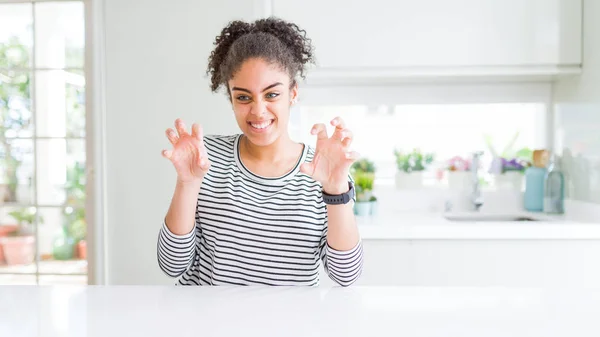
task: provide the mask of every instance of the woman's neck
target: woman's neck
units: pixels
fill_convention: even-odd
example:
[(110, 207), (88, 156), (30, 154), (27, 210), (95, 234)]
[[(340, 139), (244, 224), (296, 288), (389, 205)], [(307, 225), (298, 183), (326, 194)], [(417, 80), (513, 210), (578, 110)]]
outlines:
[(287, 136), (282, 136), (273, 143), (267, 146), (257, 146), (253, 144), (245, 136), (240, 139), (240, 159), (246, 168), (255, 174), (267, 177), (279, 177), (291, 171), (296, 165), (303, 153), (303, 145), (293, 141)]
[(288, 159), (290, 154), (296, 152), (292, 150), (297, 148), (298, 144), (291, 140), (287, 134), (282, 134), (276, 141), (269, 145), (265, 146), (258, 146), (249, 141), (247, 137), (242, 137), (242, 144), (246, 157), (251, 160), (257, 162), (265, 162), (276, 163)]

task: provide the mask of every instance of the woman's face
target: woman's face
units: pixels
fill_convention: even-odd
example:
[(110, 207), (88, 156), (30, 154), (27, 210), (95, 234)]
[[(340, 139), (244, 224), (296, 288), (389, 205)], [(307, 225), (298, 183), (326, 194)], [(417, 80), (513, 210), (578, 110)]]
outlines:
[(290, 79), (288, 74), (280, 69), (277, 65), (269, 64), (261, 59), (254, 58), (244, 62), (239, 70), (229, 82), (229, 87), (233, 108), (238, 125), (247, 138), (254, 144), (260, 146), (270, 145), (282, 135), (287, 134), (287, 130), (290, 112), (290, 106), (297, 95), (297, 85), (290, 91)]

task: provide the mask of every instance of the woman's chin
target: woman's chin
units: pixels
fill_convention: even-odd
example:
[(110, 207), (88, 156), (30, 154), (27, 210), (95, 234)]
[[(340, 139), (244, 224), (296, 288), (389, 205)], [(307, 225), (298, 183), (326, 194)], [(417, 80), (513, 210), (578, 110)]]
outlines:
[(252, 125), (247, 125), (244, 133), (253, 144), (259, 146), (266, 146), (272, 144), (277, 138), (276, 127), (276, 123), (273, 123), (267, 127), (262, 129), (258, 129), (251, 126)]
[(259, 133), (255, 133), (250, 130), (245, 131), (245, 135), (252, 144), (258, 146), (267, 146), (272, 144), (277, 138), (275, 132)]

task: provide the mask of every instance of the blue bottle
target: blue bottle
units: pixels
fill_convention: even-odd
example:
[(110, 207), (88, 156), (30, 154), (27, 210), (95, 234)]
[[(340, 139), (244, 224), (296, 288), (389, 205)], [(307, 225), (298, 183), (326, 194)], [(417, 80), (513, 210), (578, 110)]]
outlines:
[(527, 211), (536, 212), (542, 212), (544, 209), (544, 195), (545, 179), (547, 171), (546, 168), (531, 166), (525, 170), (525, 182), (524, 203), (524, 207)]

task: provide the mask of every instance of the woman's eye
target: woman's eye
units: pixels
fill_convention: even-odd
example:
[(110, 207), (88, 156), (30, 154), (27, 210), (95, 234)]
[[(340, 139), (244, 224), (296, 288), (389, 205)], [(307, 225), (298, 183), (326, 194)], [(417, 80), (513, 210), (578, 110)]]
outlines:
[(237, 99), (240, 101), (248, 101), (250, 99), (249, 96), (243, 95), (239, 95), (241, 96), (237, 96)]
[(275, 98), (280, 95), (278, 94), (280, 93), (270, 93), (265, 96), (270, 99)]

